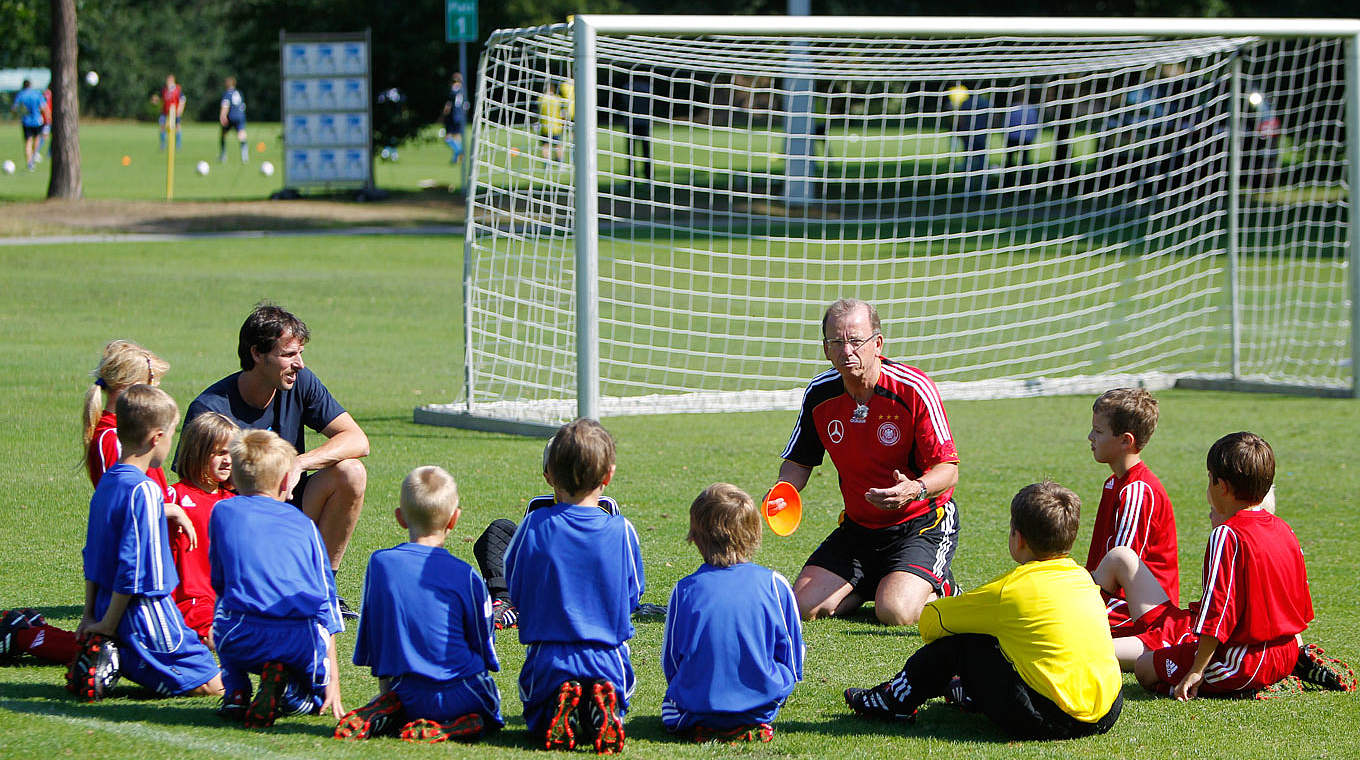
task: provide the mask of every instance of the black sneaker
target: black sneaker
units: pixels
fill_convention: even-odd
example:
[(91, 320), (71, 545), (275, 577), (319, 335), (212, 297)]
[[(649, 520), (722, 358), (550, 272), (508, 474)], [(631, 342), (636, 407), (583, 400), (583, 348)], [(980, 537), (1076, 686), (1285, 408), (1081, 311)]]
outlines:
[(497, 599), (493, 601), (493, 623), (496, 630), (511, 629), (517, 629), (518, 612), (516, 607), (507, 600), (501, 599)]
[(945, 695), (945, 703), (954, 705), (966, 712), (977, 712), (978, 710), (973, 699), (966, 694), (960, 676), (953, 676), (950, 681)]
[(120, 677), (120, 660), (116, 644), (112, 639), (98, 634), (89, 635), (81, 645), (76, 656), (68, 667), (66, 678), (66, 688), (82, 701), (92, 702), (102, 699), (116, 684)]
[(389, 691), (382, 694), (363, 707), (351, 711), (341, 718), (333, 734), (335, 739), (344, 740), (361, 740), (376, 736), (388, 735), (397, 733), (405, 722), (403, 704), (394, 691)]
[(556, 707), (545, 733), (545, 749), (551, 750), (555, 749), (572, 750), (576, 745), (576, 738), (580, 728), (576, 713), (582, 694), (581, 684), (576, 681), (565, 681), (558, 689), (554, 698)]
[(21, 652), (15, 651), (13, 640), (15, 632), (31, 627), (28, 616), (25, 610), (7, 610), (0, 613), (0, 661), (8, 661), (18, 656)]
[(857, 688), (847, 688), (844, 692), (844, 698), (847, 705), (854, 713), (860, 717), (893, 722), (915, 723), (918, 710), (913, 708), (905, 712), (897, 700), (892, 697), (889, 681), (869, 689)]
[(360, 617), (359, 613), (351, 608), (343, 597), (337, 597), (339, 611), (342, 617), (346, 622), (357, 621)]
[(1322, 648), (1314, 644), (1306, 644), (1301, 647), (1295, 667), (1292, 674), (1308, 685), (1327, 690), (1348, 692), (1355, 691), (1357, 687), (1357, 679), (1351, 668), (1343, 661), (1325, 655)]
[(597, 754), (618, 754), (623, 751), (625, 735), (622, 719), (618, 711), (618, 703), (616, 691), (612, 683), (605, 680), (598, 680), (591, 683), (587, 706), (587, 722), (592, 728), (594, 748)]
[(666, 605), (643, 602), (633, 613), (633, 618), (659, 617), (664, 619), (667, 614), (667, 609)]
[(232, 722), (240, 723), (244, 721), (247, 709), (251, 701), (250, 689), (245, 690), (236, 690), (228, 694), (224, 694), (216, 713), (220, 718)]

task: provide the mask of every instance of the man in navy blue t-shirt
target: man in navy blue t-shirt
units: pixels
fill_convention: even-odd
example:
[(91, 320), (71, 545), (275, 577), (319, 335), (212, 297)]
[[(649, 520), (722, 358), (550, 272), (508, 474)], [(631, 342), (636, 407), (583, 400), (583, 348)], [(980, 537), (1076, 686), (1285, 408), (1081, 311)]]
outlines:
[[(233, 420), (240, 428), (272, 430), (300, 452), (289, 481), (294, 484), (291, 501), (316, 523), (326, 546), (331, 568), (337, 571), (362, 509), (366, 487), (366, 470), (360, 460), (369, 454), (368, 438), (351, 415), (337, 402), (313, 372), (305, 368), (302, 353), (310, 334), (304, 322), (282, 308), (262, 301), (247, 318), (240, 329), (238, 352), (242, 369), (207, 388), (189, 406), (184, 423), (205, 412), (218, 412)], [(306, 449), (304, 426), (322, 434), (327, 440), (313, 450)], [(342, 599), (342, 611), (353, 617)]]

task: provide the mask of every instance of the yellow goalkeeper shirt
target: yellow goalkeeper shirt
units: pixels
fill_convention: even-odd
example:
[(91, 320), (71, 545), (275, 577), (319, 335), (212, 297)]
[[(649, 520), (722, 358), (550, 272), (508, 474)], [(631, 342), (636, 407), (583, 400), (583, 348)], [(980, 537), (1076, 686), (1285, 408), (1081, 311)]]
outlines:
[(928, 643), (948, 635), (970, 633), (993, 636), (1024, 682), (1079, 721), (1094, 722), (1107, 713), (1122, 688), (1122, 678), (1114, 652), (1106, 612), (1098, 589), (1090, 575), (1067, 556), (1057, 559), (1028, 562), (964, 595), (936, 600), (926, 605), (918, 624), (922, 639)]

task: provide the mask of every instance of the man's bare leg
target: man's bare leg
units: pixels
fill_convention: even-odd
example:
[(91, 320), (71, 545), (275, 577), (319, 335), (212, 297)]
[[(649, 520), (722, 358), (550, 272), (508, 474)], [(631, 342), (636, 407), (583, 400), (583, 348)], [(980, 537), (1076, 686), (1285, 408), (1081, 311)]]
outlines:
[(875, 614), (882, 624), (895, 626), (916, 624), (926, 603), (938, 598), (932, 585), (921, 577), (908, 572), (897, 571), (886, 574), (878, 585), (875, 596)]
[(854, 594), (852, 586), (843, 578), (824, 568), (809, 565), (804, 567), (794, 584), (793, 589), (802, 619), (806, 621), (846, 614), (859, 606), (863, 602)]
[(307, 482), (302, 501), (302, 511), (316, 523), (328, 553), (332, 570), (338, 569), (358, 520), (364, 502), (367, 474), (364, 466), (358, 459), (347, 459), (312, 474)]

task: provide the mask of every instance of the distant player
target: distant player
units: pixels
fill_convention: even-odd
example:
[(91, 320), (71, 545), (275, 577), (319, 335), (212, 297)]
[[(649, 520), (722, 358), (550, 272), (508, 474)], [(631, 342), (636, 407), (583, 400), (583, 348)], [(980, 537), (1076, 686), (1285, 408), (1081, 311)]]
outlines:
[(648, 79), (638, 74), (629, 79), (627, 118), (629, 133), (628, 147), (629, 157), (629, 176), (634, 176), (634, 156), (636, 153), (645, 178), (650, 180), (652, 175), (651, 146), (652, 98)]
[(843, 298), (828, 306), (822, 321), (823, 349), (833, 367), (814, 378), (808, 387), (790, 440), (784, 451), (778, 478), (801, 490), (829, 452), (838, 473), (844, 512), (838, 526), (808, 559), (793, 587), (804, 620), (843, 615), (873, 599), (878, 620), (889, 625), (913, 625), (926, 601), (958, 593), (951, 568), (958, 537), (958, 516), (953, 494), (958, 478), (958, 454), (939, 392), (929, 377), (918, 368), (882, 358), (884, 339), (878, 313), (868, 302)]
[(564, 81), (557, 87), (549, 80), (543, 93), (539, 96), (538, 109), (538, 128), (545, 141), (542, 151), (543, 158), (552, 158), (559, 161), (565, 157), (565, 130), (574, 118), (573, 85), (568, 81)]
[(162, 695), (221, 695), (223, 681), (210, 651), (186, 625), (171, 595), (178, 582), (166, 529), (163, 494), (159, 486), (147, 477), (147, 469), (160, 466), (171, 450), (178, 409), (168, 393), (141, 383), (124, 391), (116, 406), (122, 452), (117, 464), (104, 473), (90, 503), (83, 560), (86, 583), (85, 606), (77, 632), (82, 649), (67, 671), (67, 687), (85, 701), (101, 699), (107, 686), (99, 671), (111, 664), (104, 658), (107, 640), (116, 638), (122, 676)]
[(226, 139), (228, 133), (234, 131), (239, 144), (241, 161), (245, 163), (249, 163), (249, 153), (246, 126), (246, 104), (243, 96), (237, 88), (235, 77), (229, 76), (224, 79), (224, 91), (220, 102), (219, 119), (221, 130), (219, 137), (219, 161), (224, 164), (227, 160)]
[(1042, 127), (1042, 113), (1039, 105), (1031, 101), (1027, 93), (1021, 92), (1018, 101), (1010, 105), (1005, 114), (1005, 120), (1007, 148), (1007, 166), (1029, 165), (1031, 148), (1038, 137)]
[(19, 111), (24, 143), (24, 151), (28, 170), (33, 172), (37, 159), (37, 144), (42, 132), (44, 121), (43, 113), (46, 107), (46, 101), (42, 93), (33, 87), (31, 80), (23, 79), (22, 88), (16, 95), (10, 111)]
[(175, 134), (176, 151), (182, 147), (181, 125), (187, 101), (180, 86), (176, 82), (174, 74), (168, 74), (163, 88), (151, 96), (152, 103), (159, 106), (161, 111), (158, 121), (160, 128), (160, 149), (165, 150), (167, 146), (167, 133), (173, 123)]
[(372, 702), (343, 716), (334, 732), (336, 739), (361, 739), (400, 732), (402, 739), (415, 742), (468, 741), (502, 725), (499, 691), (488, 672), (500, 670), (495, 652), (490, 600), (483, 580), (467, 563), (452, 556), (443, 545), (460, 516), (458, 491), (454, 479), (442, 468), (427, 465), (411, 472), (402, 483), (397, 522), (408, 531), (409, 542), (371, 554), (365, 578), (363, 608), (353, 660), (356, 665), (369, 667), (379, 679), (380, 694)]
[[(1095, 516), (1091, 543), (1085, 567), (1093, 572), (1111, 549), (1121, 546), (1128, 547), (1146, 564), (1173, 605), (1179, 605), (1178, 546), (1174, 511), (1170, 500), (1160, 481), (1141, 459), (1141, 451), (1150, 441), (1158, 422), (1158, 402), (1144, 389), (1122, 388), (1105, 392), (1093, 404), (1091, 428), (1088, 438), (1095, 461), (1109, 465), (1113, 473), (1104, 483), (1101, 500)], [(1129, 635), (1132, 622), (1122, 592), (1105, 595), (1110, 627), (1116, 636)]]
[(660, 713), (667, 730), (688, 735), (696, 741), (719, 740), (771, 741), (776, 714), (802, 677), (804, 654), (800, 617), (791, 587), (779, 573), (750, 562), (761, 541), (761, 515), (751, 497), (736, 486), (720, 482), (705, 489), (691, 505), (688, 540), (695, 544), (705, 561), (696, 571), (680, 581), (670, 596), (661, 658), (668, 685)]
[(52, 90), (48, 88), (43, 91), (44, 101), (42, 131), (36, 144), (34, 157), (37, 162), (42, 162), (44, 150), (50, 155), (50, 147), (47, 142), (51, 134), (52, 120)]
[(184, 425), (178, 452), (180, 459), (177, 466), (182, 478), (173, 488), (175, 502), (193, 523), (197, 537), (196, 545), (183, 533), (174, 537), (171, 548), (180, 582), (172, 595), (186, 622), (210, 648), (215, 648), (211, 635), (216, 596), (211, 584), (209, 554), (209, 523), (212, 510), (219, 501), (232, 497), (230, 445), (240, 432), (233, 422), (220, 414), (206, 413)]
[(457, 163), (462, 157), (464, 150), (463, 144), (468, 112), (468, 105), (461, 72), (454, 72), (451, 77), (448, 98), (443, 108), (442, 117), (445, 132), (444, 141), (451, 151), (450, 163)]
[(623, 720), (635, 683), (628, 644), (635, 632), (629, 615), (638, 607), (645, 581), (637, 534), (628, 519), (600, 508), (600, 496), (616, 470), (614, 440), (597, 421), (581, 418), (560, 428), (548, 448), (544, 475), (557, 500), (554, 506), (529, 512), (514, 535), (505, 558), (510, 596), (520, 612), (519, 639), (528, 648), (518, 682), (529, 735), (549, 748), (569, 749), (592, 741), (598, 753), (620, 752), (624, 742)]
[(901, 671), (890, 680), (869, 689), (849, 688), (843, 694), (849, 707), (861, 717), (916, 723), (918, 708), (931, 698), (945, 696), (965, 709), (983, 713), (1009, 734), (1018, 738), (1062, 739), (1107, 733), (1122, 712), (1122, 681), (1098, 592), (1089, 575), (1068, 556), (1078, 530), (1081, 503), (1075, 493), (1053, 482), (1030, 484), (1015, 495), (1010, 506), (1009, 553), (1018, 566), (981, 587), (955, 597), (936, 600), (926, 605), (919, 627), (925, 645), (912, 654)]
[(1124, 670), (1133, 672), (1144, 687), (1186, 701), (1200, 695), (1247, 695), (1299, 687), (1291, 674), (1319, 669), (1327, 688), (1354, 690), (1355, 679), (1340, 661), (1319, 658), (1320, 651), (1300, 645), (1299, 636), (1314, 616), (1303, 555), (1298, 540), (1288, 525), (1261, 505), (1273, 482), (1276, 462), (1270, 445), (1254, 433), (1240, 432), (1224, 436), (1214, 443), (1207, 456), (1211, 531), (1203, 563), (1203, 598), (1185, 610), (1174, 605), (1146, 564), (1130, 549), (1121, 546), (1110, 551), (1092, 576), (1108, 592), (1124, 591), (1140, 634), (1116, 640), (1114, 649)]
[[(337, 721), (345, 712), (341, 703), (334, 634), (344, 630), (326, 551), (314, 522), (286, 502), (295, 452), (292, 446), (271, 431), (247, 430), (231, 444), (232, 478), (241, 496), (217, 503), (210, 520), (210, 547), (211, 581), (218, 600), (213, 632), (223, 671), (224, 696), (218, 714), (227, 719), (243, 722), (246, 727), (269, 727), (281, 716), (320, 713), (328, 708)], [(260, 674), (259, 689), (253, 694), (248, 673)]]

